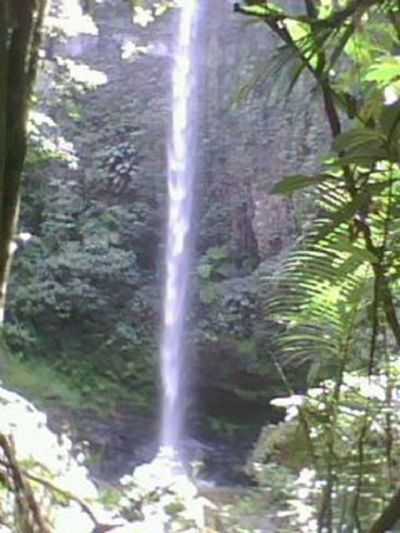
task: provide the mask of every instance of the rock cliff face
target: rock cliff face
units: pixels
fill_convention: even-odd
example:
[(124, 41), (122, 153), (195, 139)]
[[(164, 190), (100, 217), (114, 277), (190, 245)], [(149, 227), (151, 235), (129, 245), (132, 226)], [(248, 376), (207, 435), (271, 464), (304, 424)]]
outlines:
[[(312, 83), (301, 82), (290, 98), (286, 98), (284, 82), (275, 79), (278, 73), (266, 74), (272, 54), (279, 44), (264, 23), (249, 24), (249, 20), (233, 13), (229, 1), (213, 2), (207, 22), (206, 72), (204, 141), (206, 153), (203, 180), (207, 183), (206, 202), (214, 210), (214, 203), (219, 200), (227, 206), (231, 244), (241, 250), (249, 248), (259, 255), (260, 261), (267, 260), (289, 245), (296, 231), (293, 209), (289, 201), (269, 195), (270, 188), (281, 176), (309, 171), (316, 165), (316, 154), (321, 146), (322, 130), (317, 118), (319, 102), (312, 90)], [(253, 86), (246, 98), (239, 98), (244, 88)], [(281, 2), (295, 9), (298, 2)]]
[[(133, 25), (130, 4), (119, 0), (105, 0), (91, 6), (97, 33), (71, 36), (62, 43), (55, 39), (48, 51), (47, 72), (40, 85), (46, 99), (45, 110), (58, 124), (50, 136), (62, 136), (71, 146), (72, 162), (49, 162), (44, 169), (33, 166), (27, 177), (24, 228), (36, 235), (32, 250), (20, 253), (11, 293), (13, 314), (49, 339), (53, 353), (92, 353), (92, 364), (111, 368), (115, 378), (149, 383), (148, 370), (156, 350), (159, 318), (165, 206), (166, 134), (169, 116), (169, 77), (175, 14), (170, 11), (145, 27)], [(197, 357), (198, 376), (209, 379), (218, 352), (230, 360), (218, 365), (213, 386), (225, 388), (263, 388), (268, 379), (260, 379), (253, 351), (265, 359), (265, 336), (256, 333), (266, 327), (252, 274), (260, 263), (267, 263), (290, 245), (296, 233), (296, 216), (291, 202), (270, 195), (271, 186), (283, 175), (311, 171), (316, 165), (315, 153), (322, 147), (323, 131), (317, 120), (319, 104), (311, 83), (301, 83), (288, 100), (270, 76), (263, 76), (271, 53), (278, 44), (264, 24), (253, 24), (233, 12), (231, 3), (225, 0), (208, 0), (207, 14), (200, 38), (204, 42), (200, 93), (199, 169), (197, 187), (198, 259), (205, 262), (209, 272), (200, 305), (195, 306), (197, 325), (207, 321)], [(241, 101), (241, 89), (261, 77), (266, 77)], [(79, 93), (72, 80), (83, 73), (87, 76)], [(69, 0), (64, 5), (78, 8), (78, 0)], [(219, 321), (223, 324), (219, 330), (208, 332)], [(74, 25), (74, 20), (66, 18), (63, 26)], [(87, 90), (98, 79), (100, 86)], [(296, 1), (285, 3), (296, 7)]]
[[(220, 0), (208, 5), (205, 23), (200, 38), (204, 41), (202, 86), (200, 91), (201, 127), (201, 161), (199, 174), (201, 233), (209, 237), (200, 241), (200, 249), (204, 250), (212, 244), (229, 243), (234, 253), (254, 254), (261, 260), (268, 259), (289, 244), (296, 231), (291, 203), (268, 194), (271, 187), (282, 175), (307, 171), (315, 166), (315, 156), (323, 138), (317, 117), (319, 104), (311, 83), (301, 83), (289, 99), (284, 96), (285, 85), (265, 74), (271, 55), (279, 43), (263, 23), (249, 24), (248, 20), (233, 12), (231, 2)], [(157, 198), (161, 206), (164, 201), (162, 194), (166, 163), (166, 138), (168, 110), (170, 52), (175, 20), (172, 13), (159, 18), (145, 28), (132, 24), (130, 7), (127, 2), (108, 0), (95, 6), (93, 13), (99, 32), (97, 36), (77, 36), (55, 50), (106, 74), (108, 83), (83, 100), (85, 119), (74, 132), (74, 143), (86, 175), (96, 171), (95, 155), (100, 146), (130, 139), (122, 131), (124, 127), (139, 131), (138, 171), (143, 181), (154, 181), (161, 191)], [(125, 49), (133, 44), (137, 53), (128, 61), (122, 58)], [(255, 85), (246, 98), (240, 97), (245, 87)], [(296, 8), (295, 0), (281, 3)], [(256, 79), (265, 77), (264, 81), (255, 84)]]

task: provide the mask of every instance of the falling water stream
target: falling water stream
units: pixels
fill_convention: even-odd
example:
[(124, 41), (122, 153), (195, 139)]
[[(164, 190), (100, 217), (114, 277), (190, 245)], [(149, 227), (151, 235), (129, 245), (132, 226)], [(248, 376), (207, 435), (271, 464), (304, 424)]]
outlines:
[(198, 74), (197, 32), (199, 20), (199, 7), (198, 0), (180, 0), (179, 22), (173, 56), (172, 77), (172, 112), (168, 146), (168, 213), (166, 259), (166, 274), (164, 304), (163, 330), (161, 350), (161, 373), (163, 389), (161, 431), (161, 448), (173, 451), (179, 455), (185, 413), (184, 382), (185, 363), (184, 332), (187, 311), (190, 253), (193, 186), (195, 170), (196, 102), (196, 89)]

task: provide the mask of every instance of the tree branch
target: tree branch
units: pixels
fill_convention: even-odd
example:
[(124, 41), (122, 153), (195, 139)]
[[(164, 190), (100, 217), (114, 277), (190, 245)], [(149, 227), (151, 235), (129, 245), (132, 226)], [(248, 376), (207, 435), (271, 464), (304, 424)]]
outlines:
[(331, 15), (322, 19), (317, 19), (313, 16), (309, 16), (313, 11), (310, 0), (305, 0), (305, 2), (311, 6), (306, 8), (308, 12), (307, 16), (301, 15), (300, 16), (290, 15), (287, 13), (276, 12), (269, 10), (267, 5), (262, 5), (260, 1), (259, 5), (266, 8), (266, 13), (258, 13), (251, 10), (251, 4), (246, 2), (243, 4), (240, 2), (234, 2), (234, 11), (250, 16), (254, 16), (265, 20), (268, 18), (273, 19), (277, 22), (288, 20), (300, 22), (312, 25), (318, 28), (323, 28), (323, 27), (335, 29), (339, 27), (349, 19), (353, 17), (360, 9), (364, 11), (374, 6), (382, 6), (382, 0), (356, 0), (343, 9), (335, 12)]
[(6, 438), (4, 434), (0, 434), (0, 446), (7, 460), (5, 464), (10, 471), (17, 503), (24, 520), (27, 520), (27, 525), (29, 525), (31, 520), (28, 514), (31, 514), (34, 522), (38, 528), (40, 533), (51, 533), (42, 516), (40, 508), (36, 501), (31, 487), (25, 480), (17, 461), (13, 447), (13, 443)]
[[(25, 469), (18, 467), (18, 470), (20, 475), (20, 479), (23, 479), (23, 476), (43, 486), (52, 492), (57, 493), (68, 500), (76, 502), (81, 508), (84, 513), (87, 514), (93, 523), (95, 529), (103, 531), (108, 531), (114, 528), (122, 526), (121, 524), (109, 525), (101, 524), (97, 519), (90, 507), (82, 499), (68, 491), (59, 487), (48, 480), (40, 477), (31, 473)], [(0, 464), (6, 468), (10, 467), (9, 461), (0, 460)], [(4, 436), (0, 435), (0, 447), (3, 447), (3, 442)]]

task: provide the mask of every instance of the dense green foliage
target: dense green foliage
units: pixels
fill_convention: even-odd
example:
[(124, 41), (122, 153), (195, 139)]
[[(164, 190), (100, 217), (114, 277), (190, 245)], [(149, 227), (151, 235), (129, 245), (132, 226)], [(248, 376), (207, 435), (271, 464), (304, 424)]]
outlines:
[(308, 531), (313, 520), (317, 531), (341, 531), (344, 526), (352, 531), (360, 531), (373, 522), (377, 510), (370, 507), (371, 499), (385, 510), (370, 531), (385, 531), (400, 518), (392, 503), (385, 507), (398, 480), (394, 470), (396, 450), (399, 445), (396, 390), (398, 384), (397, 355), (400, 345), (400, 331), (396, 306), (398, 299), (398, 212), (400, 144), (400, 63), (396, 54), (399, 38), (399, 7), (397, 2), (340, 2), (305, 2), (305, 15), (291, 15), (274, 5), (260, 2), (237, 9), (261, 18), (284, 42), (273, 61), (280, 66), (289, 91), (305, 71), (313, 77), (316, 93), (322, 96), (325, 116), (334, 140), (331, 151), (323, 161), (321, 173), (315, 176), (289, 176), (276, 186), (274, 193), (294, 194), (307, 187), (314, 187), (314, 207), (318, 214), (298, 249), (290, 255), (273, 278), (274, 290), (267, 307), (268, 312), (287, 327), (279, 342), (283, 355), (276, 363), (291, 392), (291, 387), (285, 376), (285, 366), (308, 363), (308, 381), (311, 386), (318, 384), (318, 389), (310, 389), (301, 402), (296, 397), (281, 404), (296, 410), (312, 470), (305, 483), (303, 505), (298, 506), (293, 525)]
[[(133, 386), (135, 392), (129, 398), (148, 406), (154, 389), (159, 307), (158, 260), (162, 210), (157, 197), (165, 190), (163, 183), (139, 172), (141, 133), (131, 123), (128, 106), (123, 111), (127, 114), (117, 123), (94, 106), (89, 112), (83, 109), (91, 93), (105, 84), (105, 76), (87, 65), (60, 56), (56, 61), (50, 55), (42, 73), (42, 84), (53, 83), (45, 104), (31, 115), (30, 132), (30, 148), (25, 169), (26, 184), (23, 197), (21, 233), (29, 237), (19, 242), (10, 292), (8, 319), (5, 330), (10, 346), (24, 358), (37, 358), (68, 375), (71, 383), (95, 403), (106, 388), (111, 398), (120, 393), (120, 399), (127, 399), (124, 387)], [(64, 38), (57, 26), (54, 31), (58, 40)], [(75, 135), (77, 144), (70, 141)]]
[[(112, 397), (119, 388), (122, 400), (129, 397), (142, 405), (154, 407), (156, 382), (158, 377), (157, 363), (163, 256), (165, 201), (165, 176), (150, 170), (142, 162), (152, 142), (136, 119), (145, 103), (138, 95), (123, 94), (117, 112), (108, 99), (116, 89), (108, 87), (107, 76), (92, 65), (69, 57), (68, 51), (61, 47), (61, 57), (50, 55), (44, 63), (41, 83), (38, 89), (38, 109), (31, 115), (29, 152), (25, 172), (26, 181), (22, 205), (21, 233), (33, 237), (20, 241), (11, 282), (6, 331), (10, 345), (29, 366), (38, 358), (66, 375), (93, 402), (106, 387)], [(232, 207), (214, 199), (212, 191), (204, 191), (211, 199), (201, 210), (197, 262), (192, 276), (199, 279), (192, 302), (190, 345), (201, 352), (218, 351), (223, 345), (226, 353), (232, 348), (239, 367), (254, 373), (263, 366), (261, 359), (262, 349), (253, 354), (254, 334), (261, 309), (256, 292), (257, 280), (251, 273), (257, 264), (256, 251), (241, 249), (238, 236), (232, 237)], [(53, 39), (64, 41), (63, 29), (56, 26)], [(158, 141), (165, 150), (164, 142)]]

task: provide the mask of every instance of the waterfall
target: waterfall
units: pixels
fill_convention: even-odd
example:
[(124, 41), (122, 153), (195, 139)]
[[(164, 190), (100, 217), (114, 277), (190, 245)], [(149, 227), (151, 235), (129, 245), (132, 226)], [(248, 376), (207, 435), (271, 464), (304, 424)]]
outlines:
[(196, 36), (199, 17), (199, 9), (198, 0), (180, 0), (179, 21), (173, 55), (172, 78), (172, 112), (168, 146), (168, 213), (166, 255), (166, 275), (164, 297), (163, 329), (161, 349), (162, 405), (161, 436), (161, 447), (179, 453), (180, 443), (185, 413), (185, 404), (183, 380), (185, 365), (184, 340), (185, 323), (187, 312), (188, 288), (190, 261), (191, 222), (193, 206), (192, 193), (195, 170), (196, 102), (196, 83), (198, 75), (198, 56), (196, 48), (197, 41)]

